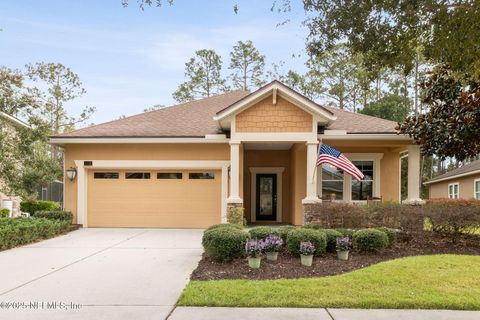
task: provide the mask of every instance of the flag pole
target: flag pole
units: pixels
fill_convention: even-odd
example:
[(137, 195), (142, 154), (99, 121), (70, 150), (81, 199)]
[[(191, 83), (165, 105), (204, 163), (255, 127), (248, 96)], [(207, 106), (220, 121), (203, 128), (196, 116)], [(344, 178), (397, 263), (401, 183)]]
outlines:
[(315, 165), (313, 173), (311, 182), (312, 182), (313, 184), (314, 180), (316, 174), (317, 168), (318, 167), (317, 164), (318, 157), (319, 155), (322, 142), (322, 139), (320, 139), (317, 152), (317, 158), (315, 162)]

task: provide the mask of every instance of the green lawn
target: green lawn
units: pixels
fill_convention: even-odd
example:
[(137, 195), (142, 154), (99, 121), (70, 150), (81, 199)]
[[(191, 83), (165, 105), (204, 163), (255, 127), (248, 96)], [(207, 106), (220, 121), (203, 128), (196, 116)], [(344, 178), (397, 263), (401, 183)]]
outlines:
[(480, 256), (448, 255), (432, 255), (410, 257), (384, 262), (362, 269), (341, 275), (321, 278), (299, 279), (265, 280), (261, 281), (245, 280), (191, 281), (182, 294), (178, 304), (184, 306), (224, 306), (247, 307), (326, 307), (349, 308), (386, 308), (461, 309), (480, 310)]

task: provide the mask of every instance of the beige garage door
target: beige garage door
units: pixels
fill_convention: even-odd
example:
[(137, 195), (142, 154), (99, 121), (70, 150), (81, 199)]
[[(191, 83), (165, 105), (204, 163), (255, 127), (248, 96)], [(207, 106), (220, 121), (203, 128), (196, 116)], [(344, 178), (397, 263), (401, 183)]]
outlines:
[(87, 205), (88, 227), (155, 227), (178, 228), (203, 228), (221, 222), (221, 171), (207, 170), (183, 171), (125, 170), (89, 170), (87, 188), (88, 192)]

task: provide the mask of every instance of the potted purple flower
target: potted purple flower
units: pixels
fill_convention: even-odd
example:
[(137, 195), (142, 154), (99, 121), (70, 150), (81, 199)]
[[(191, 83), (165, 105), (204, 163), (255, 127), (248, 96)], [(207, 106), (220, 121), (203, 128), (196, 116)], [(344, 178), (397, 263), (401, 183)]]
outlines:
[(336, 238), (336, 248), (338, 259), (343, 260), (348, 260), (349, 251), (351, 248), (352, 244), (351, 239), (347, 236), (346, 236), (342, 238)]
[(300, 242), (300, 249), (299, 249), (301, 257), (301, 264), (304, 266), (312, 266), (313, 259), (313, 255), (315, 251), (315, 247), (310, 241)]
[(274, 235), (269, 235), (264, 241), (264, 250), (266, 253), (267, 260), (273, 261), (277, 261), (278, 257), (278, 253), (283, 244), (283, 240), (278, 236)]
[(261, 260), (261, 255), (263, 251), (264, 246), (264, 242), (261, 240), (256, 239), (252, 239), (246, 242), (245, 249), (248, 259), (248, 263), (250, 268), (256, 269), (260, 268)]

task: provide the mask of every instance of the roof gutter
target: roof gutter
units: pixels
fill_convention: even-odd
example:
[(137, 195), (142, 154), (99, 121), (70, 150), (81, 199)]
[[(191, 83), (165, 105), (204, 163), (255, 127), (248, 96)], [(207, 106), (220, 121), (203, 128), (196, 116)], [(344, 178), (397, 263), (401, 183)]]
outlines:
[(377, 134), (371, 133), (366, 134), (360, 133), (346, 133), (336, 134), (328, 133), (325, 130), (326, 134), (319, 134), (318, 137), (324, 140), (391, 140), (411, 142), (414, 140), (408, 136), (395, 133), (381, 133)]
[(476, 170), (468, 172), (461, 174), (459, 174), (443, 178), (432, 180), (422, 183), (425, 185), (427, 185), (439, 182), (450, 180), (458, 178), (476, 174), (480, 174), (480, 170)]
[(51, 137), (48, 142), (55, 145), (74, 144), (120, 144), (124, 143), (131, 144), (144, 144), (167, 143), (228, 143), (229, 141), (224, 134), (219, 135), (214, 134), (203, 137)]
[(1, 116), (6, 119), (16, 124), (25, 128), (32, 129), (32, 127), (28, 124), (16, 118), (5, 113), (0, 111), (0, 116)]

